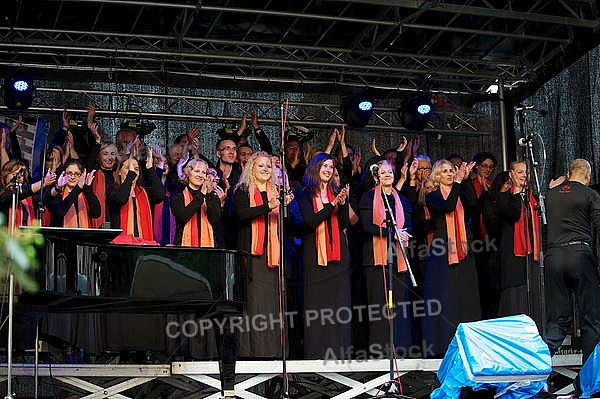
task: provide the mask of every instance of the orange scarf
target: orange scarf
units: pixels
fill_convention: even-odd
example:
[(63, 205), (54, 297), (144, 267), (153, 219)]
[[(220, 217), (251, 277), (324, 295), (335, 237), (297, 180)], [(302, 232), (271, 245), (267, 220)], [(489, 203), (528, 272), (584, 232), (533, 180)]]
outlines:
[[(458, 263), (465, 258), (468, 252), (466, 228), (464, 218), (464, 208), (459, 197), (456, 204), (455, 210), (446, 214), (447, 241), (448, 245), (447, 249), (448, 253), (448, 264), (450, 265)], [(440, 190), (444, 200), (447, 200), (450, 191), (440, 185)]]
[[(91, 225), (89, 215), (89, 210), (87, 202), (85, 196), (82, 191), (78, 196), (77, 201), (77, 212), (75, 208), (75, 204), (73, 203), (63, 218), (63, 227), (68, 228), (90, 228)], [(68, 196), (67, 190), (63, 190), (62, 195), (62, 201)]]
[[(534, 261), (539, 261), (540, 244), (538, 211), (536, 208), (537, 202), (530, 191), (529, 194), (529, 209), (533, 226), (530, 230), (529, 219), (527, 216), (526, 211), (523, 201), (521, 204), (521, 212), (519, 220), (515, 223), (514, 228), (513, 242), (514, 246), (514, 255), (520, 257), (524, 257), (528, 254), (532, 253), (531, 239), (529, 233), (525, 238), (525, 230), (529, 232), (531, 230), (533, 237), (533, 249)], [(513, 190), (511, 187), (511, 194)]]
[[(184, 225), (182, 240), (181, 246), (204, 247), (209, 247), (214, 248), (214, 237), (212, 225), (209, 223), (207, 215), (207, 208), (206, 201), (204, 201), (201, 206), (200, 219), (200, 237), (198, 237), (199, 232), (198, 225), (198, 216), (196, 212), (189, 221)], [(183, 190), (184, 205), (186, 206), (193, 200), (193, 196), (188, 187)]]
[[(341, 261), (341, 250), (338, 220), (338, 206), (335, 206), (329, 218), (320, 223), (316, 229), (317, 262), (319, 266), (327, 266), (330, 261)], [(323, 209), (323, 204), (320, 195), (313, 198), (313, 210), (316, 213)], [(335, 196), (329, 187), (327, 193), (329, 204), (335, 199)], [(330, 228), (331, 230), (331, 237), (330, 234)]]
[(152, 225), (152, 218), (150, 204), (146, 191), (141, 186), (136, 186), (134, 190), (137, 208), (137, 212), (134, 212), (133, 198), (131, 195), (128, 201), (120, 210), (120, 228), (123, 230), (121, 235), (134, 235), (134, 220), (137, 221), (138, 231), (143, 239), (149, 241), (153, 241), (154, 239)]
[[(378, 236), (376, 235), (373, 236), (373, 245), (374, 265), (387, 265), (387, 237), (383, 237), (382, 229), (385, 225), (386, 216), (385, 205), (382, 195), (382, 189), (381, 185), (377, 185), (374, 189), (373, 210), (373, 223), (380, 227)], [(394, 203), (395, 207), (394, 211), (397, 228), (401, 229), (405, 221), (403, 208), (399, 197), (395, 189), (392, 188), (392, 194), (394, 198)], [(399, 243), (396, 241), (397, 265), (397, 271), (402, 272), (406, 271), (406, 264), (403, 256), (401, 256), (402, 250)]]
[[(430, 246), (432, 241), (433, 241), (434, 233), (433, 229), (430, 229), (430, 230), (426, 232), (426, 240), (428, 247)], [(424, 205), (423, 208), (424, 209), (424, 213), (425, 221), (427, 221), (431, 220), (431, 215), (427, 205)]]
[[(17, 228), (20, 226), (32, 226), (36, 224), (35, 209), (32, 197), (29, 197), (22, 200), (17, 204), (17, 208), (15, 216), (15, 227)], [(11, 227), (12, 215), (13, 211), (12, 208), (9, 208), (9, 212), (8, 219), (7, 223), (10, 231)]]
[[(262, 215), (256, 218), (251, 221), (251, 229), (252, 241), (251, 254), (259, 256), (264, 254), (265, 238), (267, 246), (267, 265), (270, 269), (280, 266), (279, 237), (279, 206), (268, 213), (268, 237), (265, 237), (266, 233), (265, 219)], [(264, 204), (261, 192), (255, 185), (250, 185), (249, 190), (250, 207), (256, 207)], [(276, 198), (278, 193), (274, 188), (269, 186), (267, 190), (267, 195), (268, 199)]]

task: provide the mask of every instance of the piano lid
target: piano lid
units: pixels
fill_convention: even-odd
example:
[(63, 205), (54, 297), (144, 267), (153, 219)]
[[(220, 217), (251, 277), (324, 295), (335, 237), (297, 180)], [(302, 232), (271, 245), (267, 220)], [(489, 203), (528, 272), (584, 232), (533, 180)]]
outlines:
[(24, 230), (39, 229), (39, 232), (45, 237), (51, 239), (56, 239), (72, 241), (78, 244), (99, 245), (104, 245), (109, 243), (122, 232), (122, 229), (106, 229), (84, 228), (45, 227), (20, 226), (20, 228)]

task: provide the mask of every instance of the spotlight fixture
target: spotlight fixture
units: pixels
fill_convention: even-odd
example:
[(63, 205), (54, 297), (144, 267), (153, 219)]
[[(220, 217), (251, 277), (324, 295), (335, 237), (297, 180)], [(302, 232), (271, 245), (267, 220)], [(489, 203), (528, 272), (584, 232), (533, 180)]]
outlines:
[(344, 100), (342, 105), (341, 112), (344, 122), (347, 126), (357, 128), (363, 128), (368, 124), (373, 111), (373, 99), (365, 96), (353, 96)]
[(25, 110), (31, 106), (35, 93), (35, 87), (28, 73), (24, 70), (20, 70), (11, 75), (5, 77), (4, 83), (1, 88), (2, 97), (3, 97), (5, 105), (8, 109), (15, 110)]
[(430, 119), (432, 110), (432, 102), (428, 95), (421, 94), (410, 99), (403, 100), (399, 109), (399, 115), (401, 124), (408, 130), (415, 131), (421, 131), (425, 129)]
[(142, 138), (147, 134), (151, 133), (152, 131), (156, 129), (156, 125), (152, 122), (134, 121), (123, 121), (120, 126), (121, 129), (131, 129), (136, 132), (137, 135)]

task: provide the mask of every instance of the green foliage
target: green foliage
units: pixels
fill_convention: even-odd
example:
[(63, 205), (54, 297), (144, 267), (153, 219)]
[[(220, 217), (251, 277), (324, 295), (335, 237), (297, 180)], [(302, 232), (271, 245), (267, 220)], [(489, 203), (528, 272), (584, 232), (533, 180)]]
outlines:
[(33, 276), (32, 271), (40, 267), (40, 261), (38, 258), (38, 248), (44, 247), (44, 239), (38, 228), (34, 227), (30, 228), (17, 230), (13, 237), (6, 227), (6, 217), (0, 213), (0, 276), (4, 276), (8, 277), (11, 272), (14, 275), (15, 283), (21, 285), (25, 291), (35, 293), (38, 289), (38, 285)]

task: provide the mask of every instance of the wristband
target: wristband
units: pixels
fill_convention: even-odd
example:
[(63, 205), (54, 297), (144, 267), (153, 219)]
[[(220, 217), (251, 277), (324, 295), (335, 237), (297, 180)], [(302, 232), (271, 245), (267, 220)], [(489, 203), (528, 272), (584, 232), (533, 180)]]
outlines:
[(56, 191), (60, 193), (61, 192), (63, 191), (65, 187), (63, 186), (64, 187), (59, 187), (57, 183), (55, 186)]

